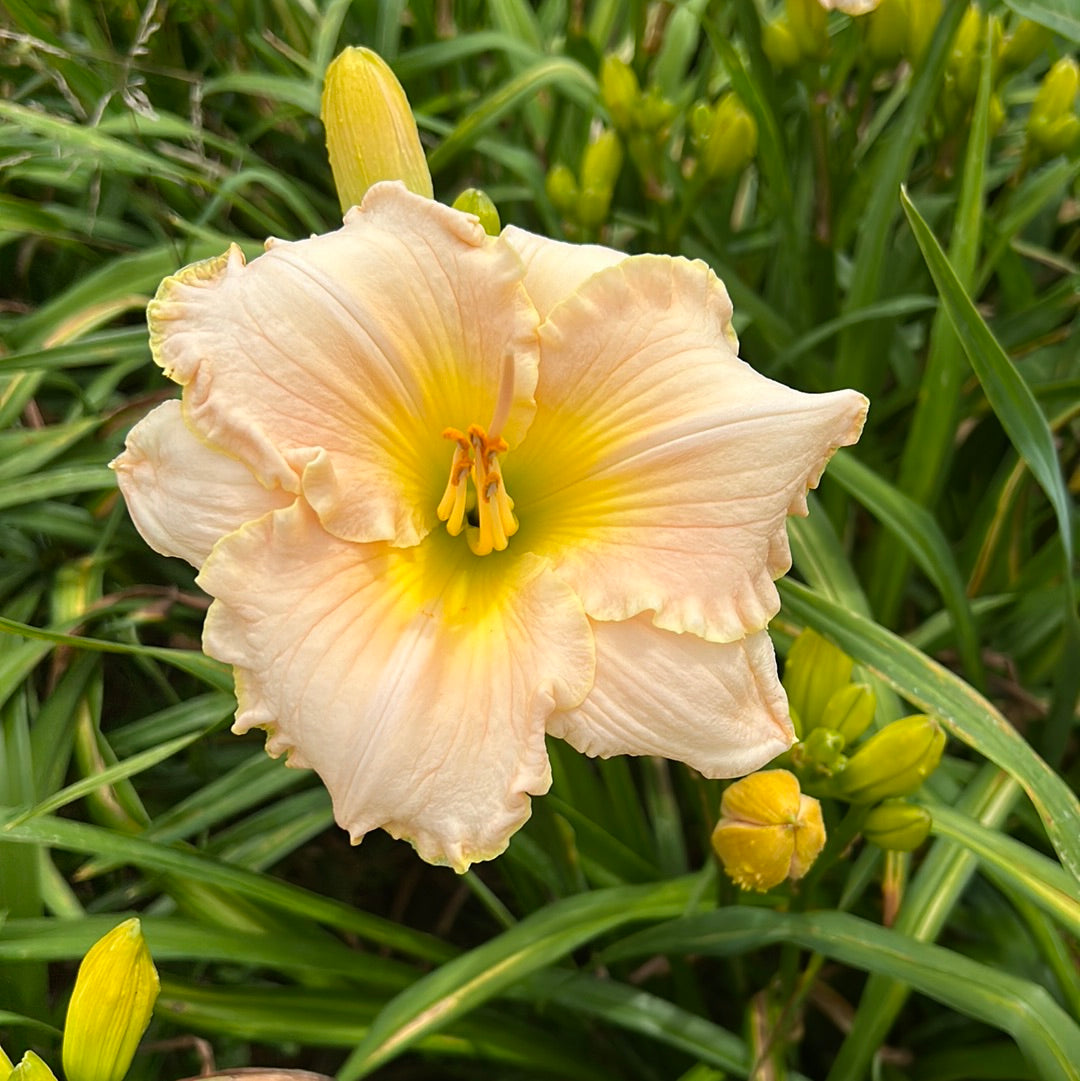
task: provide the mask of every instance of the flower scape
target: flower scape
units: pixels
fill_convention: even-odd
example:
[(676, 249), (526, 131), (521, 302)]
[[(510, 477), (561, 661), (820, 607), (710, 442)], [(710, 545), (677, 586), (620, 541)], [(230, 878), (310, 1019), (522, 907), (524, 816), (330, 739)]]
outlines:
[(295, 242), (268, 241), (266, 253), (246, 264), (239, 247), (166, 278), (148, 311), (154, 359), (184, 391), (138, 423), (114, 466), (132, 517), (150, 546), (199, 568), (198, 584), (213, 598), (204, 629), (204, 650), (234, 668), (238, 705), (234, 732), (265, 728), (268, 751), (319, 773), (353, 842), (377, 827), (410, 841), (425, 860), (462, 869), (500, 853), (552, 781), (544, 737), (560, 737), (588, 755), (660, 755), (685, 762), (708, 777), (735, 777), (757, 769), (791, 745), (793, 733), (766, 626), (780, 606), (774, 580), (790, 568), (785, 516), (806, 513), (806, 495), (837, 448), (857, 441), (868, 404), (856, 391), (804, 394), (764, 378), (738, 358), (729, 294), (705, 263), (549, 240), (513, 227), (488, 237), (476, 218), (409, 192), (400, 183), (378, 183), (335, 232)]

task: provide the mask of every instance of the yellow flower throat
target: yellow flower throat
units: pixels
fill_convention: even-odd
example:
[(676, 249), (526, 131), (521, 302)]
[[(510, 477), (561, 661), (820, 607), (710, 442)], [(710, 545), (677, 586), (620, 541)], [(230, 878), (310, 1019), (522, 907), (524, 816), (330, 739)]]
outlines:
[[(506, 549), (509, 539), (518, 529), (518, 523), (512, 512), (514, 504), (506, 489), (497, 455), (509, 449), (507, 442), (498, 435), (491, 437), (480, 425), (471, 425), (465, 433), (455, 428), (444, 429), (443, 437), (456, 442), (447, 485), (437, 509), (437, 517), (445, 523), (450, 536), (457, 536), (468, 526), (466, 537), (474, 555), (485, 555)], [(470, 506), (469, 480), (476, 494), (474, 505)], [(475, 522), (471, 521), (470, 511), (475, 511)]]

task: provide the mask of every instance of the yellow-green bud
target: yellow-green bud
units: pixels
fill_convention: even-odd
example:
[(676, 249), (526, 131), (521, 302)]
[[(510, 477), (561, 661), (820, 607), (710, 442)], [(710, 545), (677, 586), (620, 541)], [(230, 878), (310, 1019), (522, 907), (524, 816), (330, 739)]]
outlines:
[(330, 165), (343, 210), (360, 203), (367, 190), (378, 181), (399, 180), (414, 193), (430, 198), (433, 194), (432, 181), (413, 115), (403, 88), (385, 61), (370, 49), (351, 47), (341, 52), (327, 68), (322, 97), (321, 117), (325, 126)]
[(869, 810), (863, 824), (863, 835), (867, 841), (885, 850), (905, 852), (918, 848), (928, 837), (932, 823), (931, 815), (927, 810), (901, 799), (890, 799)]
[(142, 934), (138, 918), (121, 923), (91, 947), (81, 963), (66, 1018), (63, 1043), (63, 1066), (67, 1081), (121, 1081), (129, 1067), (140, 1039), (149, 1023), (159, 988), (158, 976)]
[(733, 92), (729, 92), (705, 114), (696, 109), (691, 119), (697, 130), (701, 164), (706, 176), (730, 179), (740, 174), (753, 159), (757, 149), (758, 131), (756, 121)]
[(792, 709), (798, 714), (804, 733), (822, 724), (835, 727), (825, 715), (828, 703), (835, 692), (850, 682), (853, 665), (852, 659), (812, 629), (806, 628), (796, 639), (788, 653), (783, 676), (783, 683)]
[(956, 93), (965, 105), (973, 102), (977, 90), (980, 67), (980, 42), (987, 22), (977, 5), (971, 4), (966, 10), (952, 43), (952, 47), (947, 67), (951, 79), (947, 84), (947, 92)]
[(1052, 39), (1052, 33), (1046, 28), (1030, 20), (1021, 19), (1010, 33), (1005, 37), (999, 58), (1002, 71), (1008, 73), (1024, 69), (1045, 51)]
[(636, 115), (637, 125), (642, 131), (654, 133), (663, 133), (667, 128), (675, 112), (675, 107), (674, 103), (665, 98), (658, 87), (652, 86), (641, 96), (637, 104)]
[(572, 171), (566, 166), (562, 164), (557, 164), (548, 172), (545, 182), (545, 190), (552, 203), (559, 212), (565, 216), (569, 217), (573, 215), (580, 195), (577, 181)]
[(1072, 148), (1080, 134), (1080, 121), (1073, 110), (1080, 82), (1080, 67), (1072, 57), (1064, 57), (1056, 62), (1044, 78), (1032, 107), (1028, 123), (1028, 139), (1048, 156), (1055, 156)]
[(836, 730), (842, 737), (846, 746), (852, 745), (871, 725), (876, 709), (876, 697), (873, 691), (868, 685), (859, 683), (849, 683), (841, 687), (830, 696), (823, 713), (823, 721), (828, 728)]
[(906, 56), (913, 65), (917, 65), (925, 54), (942, 14), (941, 0), (908, 0), (908, 18)]
[(816, 778), (833, 777), (845, 768), (847, 760), (843, 753), (845, 743), (842, 734), (829, 728), (817, 727), (810, 732), (805, 739), (792, 747), (790, 754), (792, 763), (809, 782)]
[(27, 1051), (18, 1065), (13, 1068), (9, 1076), (9, 1081), (56, 1081), (55, 1076), (47, 1064), (32, 1051)]
[(796, 67), (801, 59), (799, 45), (785, 16), (781, 15), (764, 24), (761, 41), (764, 53), (774, 68), (781, 71)]
[(583, 188), (611, 192), (619, 176), (623, 162), (623, 151), (621, 143), (615, 132), (611, 130), (603, 130), (595, 140), (586, 147), (581, 166), (581, 184)]
[(827, 12), (818, 0), (785, 0), (785, 10), (790, 30), (797, 43), (801, 56), (810, 59), (816, 59), (824, 56), (828, 47)]
[(0, 1081), (6, 1081), (13, 1069), (13, 1065), (1, 1046), (0, 1046)]
[(480, 189), (472, 188), (467, 188), (460, 193), (452, 205), (454, 209), (476, 216), (487, 235), (494, 236), (499, 234), (501, 227), (499, 214), (495, 205), (488, 195)]
[(903, 56), (907, 45), (909, 16), (907, 0), (882, 0), (881, 4), (869, 17), (866, 22), (866, 47), (871, 57), (880, 65), (891, 65), (897, 63)]
[(933, 719), (924, 715), (912, 715), (889, 724), (860, 746), (836, 780), (836, 791), (842, 797), (856, 803), (877, 803), (887, 798), (907, 795), (915, 791), (940, 762), (945, 743), (945, 734)]
[(641, 94), (638, 80), (632, 68), (614, 54), (610, 54), (602, 61), (599, 78), (601, 98), (617, 130), (625, 132), (634, 128), (637, 104)]
[(741, 888), (765, 892), (787, 879), (795, 880), (804, 876), (818, 856), (825, 842), (825, 831), (819, 801), (802, 794), (796, 776), (785, 770), (769, 770), (756, 773), (735, 782), (726, 789), (721, 804), (721, 818), (712, 834), (712, 844), (728, 875)]

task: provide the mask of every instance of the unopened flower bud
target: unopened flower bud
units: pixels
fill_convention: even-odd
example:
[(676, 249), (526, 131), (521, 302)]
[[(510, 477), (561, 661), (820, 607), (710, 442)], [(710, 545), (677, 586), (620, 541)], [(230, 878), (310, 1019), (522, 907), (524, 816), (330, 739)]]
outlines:
[(499, 234), (501, 227), (500, 219), (498, 211), (490, 197), (480, 189), (472, 188), (467, 188), (460, 193), (452, 205), (454, 209), (476, 216), (485, 232), (488, 236), (495, 236)]
[(692, 125), (695, 130), (702, 168), (708, 178), (730, 179), (740, 174), (753, 159), (757, 149), (758, 131), (756, 122), (735, 93), (728, 93), (711, 108), (697, 109), (692, 117)]
[(552, 203), (559, 212), (565, 216), (569, 217), (573, 215), (580, 195), (577, 181), (572, 171), (565, 164), (557, 164), (548, 172), (545, 182), (545, 190)]
[(613, 53), (605, 57), (601, 65), (599, 82), (601, 98), (616, 129), (622, 132), (628, 132), (634, 127), (637, 104), (641, 94), (638, 80), (632, 68)]
[(641, 97), (638, 102), (636, 112), (637, 125), (642, 131), (659, 134), (663, 134), (667, 129), (676, 111), (674, 103), (663, 96), (659, 88), (652, 85)]
[(1056, 62), (1044, 78), (1032, 107), (1028, 123), (1028, 135), (1031, 142), (1048, 156), (1054, 156), (1072, 148), (1080, 135), (1080, 121), (1073, 110), (1080, 81), (1080, 67), (1072, 57), (1064, 57)]
[(913, 65), (917, 65), (921, 60), (929, 45), (942, 14), (941, 0), (908, 0), (908, 16), (906, 56)]
[(909, 16), (907, 0), (883, 0), (866, 22), (866, 47), (871, 57), (881, 65), (894, 65), (903, 57), (907, 45)]
[(974, 100), (978, 85), (980, 66), (980, 43), (987, 22), (978, 6), (972, 3), (967, 9), (953, 40), (947, 67), (949, 76), (946, 93), (956, 95), (965, 106)]
[(931, 815), (927, 810), (901, 799), (889, 799), (870, 809), (863, 823), (863, 835), (867, 841), (885, 850), (907, 852), (918, 848), (928, 837), (932, 823)]
[(802, 794), (796, 776), (785, 770), (769, 770), (756, 773), (735, 782), (726, 789), (721, 804), (721, 818), (712, 834), (712, 844), (728, 875), (740, 888), (765, 892), (787, 879), (795, 880), (804, 876), (819, 854), (825, 842), (825, 831), (819, 801)]
[(843, 752), (845, 741), (840, 733), (829, 728), (817, 727), (810, 732), (805, 739), (792, 747), (790, 753), (792, 763), (807, 782), (815, 778), (828, 778), (840, 773), (846, 766), (847, 760)]
[(66, 1018), (63, 1043), (63, 1064), (66, 1081), (121, 1081), (129, 1067), (140, 1039), (149, 1023), (158, 993), (159, 979), (141, 932), (139, 920), (134, 918), (120, 924), (91, 947), (81, 963)]
[(13, 1065), (1, 1046), (0, 1046), (0, 1081), (7, 1081), (13, 1069)]
[(322, 98), (321, 116), (325, 127), (331, 169), (343, 210), (360, 203), (367, 190), (378, 181), (401, 180), (411, 192), (431, 198), (433, 194), (432, 182), (416, 124), (403, 88), (385, 61), (370, 49), (351, 47), (341, 52), (327, 68)]
[(845, 745), (850, 747), (871, 726), (876, 709), (876, 697), (873, 691), (868, 685), (859, 683), (848, 683), (840, 688), (831, 695), (824, 709), (823, 719), (828, 728), (836, 730), (842, 737)]
[(763, 51), (774, 68), (781, 71), (793, 68), (799, 64), (801, 57), (799, 45), (785, 16), (781, 15), (769, 21), (763, 26), (761, 39)]
[(798, 717), (805, 733), (822, 724), (837, 728), (826, 716), (826, 709), (833, 694), (850, 682), (853, 665), (851, 658), (812, 629), (807, 628), (799, 634), (788, 653), (783, 676), (783, 684), (791, 707)]
[(619, 176), (623, 162), (623, 151), (621, 143), (615, 132), (611, 130), (603, 130), (597, 138), (586, 147), (581, 166), (581, 183), (583, 188), (611, 192)]
[(56, 1081), (55, 1076), (47, 1064), (36, 1054), (32, 1051), (27, 1051), (20, 1062), (11, 1071), (8, 1081)]
[(1052, 33), (1046, 28), (1030, 20), (1021, 19), (1010, 33), (1005, 37), (1000, 54), (1001, 71), (1006, 74), (1024, 69), (1046, 50), (1052, 39)]
[(816, 59), (824, 56), (828, 47), (827, 13), (818, 0), (786, 0), (785, 9), (789, 28), (798, 46), (801, 56), (808, 59)]
[(924, 715), (912, 715), (889, 724), (863, 744), (849, 759), (846, 768), (837, 779), (837, 794), (855, 803), (876, 803), (888, 798), (907, 795), (915, 791), (940, 762), (945, 743), (945, 734), (933, 719)]

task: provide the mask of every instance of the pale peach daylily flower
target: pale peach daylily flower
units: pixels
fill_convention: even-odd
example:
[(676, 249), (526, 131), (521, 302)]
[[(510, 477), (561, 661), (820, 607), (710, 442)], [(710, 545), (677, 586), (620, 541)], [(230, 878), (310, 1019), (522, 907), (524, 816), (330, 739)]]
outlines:
[(590, 755), (655, 754), (682, 760), (710, 777), (744, 775), (789, 746), (793, 736), (766, 626), (780, 605), (773, 580), (790, 566), (784, 517), (806, 510), (805, 496), (835, 449), (858, 439), (867, 401), (852, 391), (807, 396), (767, 380), (737, 358), (728, 293), (704, 263), (553, 242), (513, 228), (489, 238), (473, 218), (384, 182), (373, 187), (338, 232), (293, 243), (274, 242), (248, 266), (238, 251), (185, 269), (164, 282), (149, 312), (154, 358), (185, 391), (137, 424), (115, 466), (133, 518), (152, 547), (201, 567), (198, 583), (214, 598), (203, 635), (206, 652), (234, 666), (239, 705), (234, 731), (266, 728), (268, 750), (318, 772), (332, 795), (336, 817), (356, 842), (376, 826), (411, 841), (424, 859), (461, 868), (500, 853), (551, 780), (544, 735), (559, 736)]

